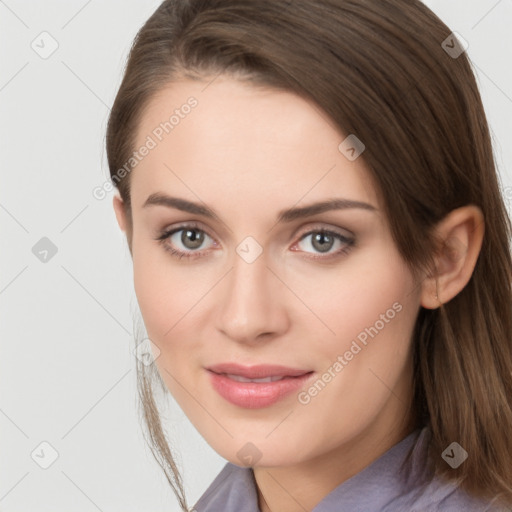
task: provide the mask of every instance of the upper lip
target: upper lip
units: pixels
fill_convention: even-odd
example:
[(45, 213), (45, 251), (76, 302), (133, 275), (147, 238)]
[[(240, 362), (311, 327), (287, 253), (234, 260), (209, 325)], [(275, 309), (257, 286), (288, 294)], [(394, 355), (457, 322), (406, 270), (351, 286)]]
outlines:
[(311, 370), (307, 370), (287, 367), (279, 365), (263, 365), (244, 366), (239, 364), (227, 362), (207, 367), (207, 369), (219, 374), (231, 374), (252, 379), (276, 376), (284, 377), (289, 376), (300, 376), (311, 372)]

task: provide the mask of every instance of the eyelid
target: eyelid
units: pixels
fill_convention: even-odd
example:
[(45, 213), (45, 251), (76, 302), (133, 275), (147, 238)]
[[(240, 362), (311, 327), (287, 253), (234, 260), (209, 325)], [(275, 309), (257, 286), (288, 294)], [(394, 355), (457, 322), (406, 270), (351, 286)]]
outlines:
[(173, 234), (178, 231), (188, 229), (194, 229), (203, 232), (207, 235), (213, 240), (216, 241), (216, 238), (209, 233), (209, 229), (204, 227), (204, 225), (197, 221), (184, 221), (183, 223), (179, 223), (170, 227), (163, 228), (160, 232), (162, 235), (166, 233), (170, 236), (171, 232)]
[(329, 223), (321, 222), (317, 222), (306, 227), (302, 227), (297, 231), (303, 234), (299, 235), (295, 232), (292, 237), (293, 238), (298, 236), (302, 237), (309, 234), (313, 231), (330, 231), (350, 239), (354, 238), (355, 234), (345, 228), (338, 227), (333, 225)]

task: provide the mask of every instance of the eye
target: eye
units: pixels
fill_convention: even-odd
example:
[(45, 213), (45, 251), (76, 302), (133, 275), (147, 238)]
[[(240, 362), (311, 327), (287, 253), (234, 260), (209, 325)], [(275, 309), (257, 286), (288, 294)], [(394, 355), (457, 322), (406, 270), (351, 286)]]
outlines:
[[(336, 256), (348, 253), (353, 247), (355, 243), (355, 240), (340, 233), (330, 230), (319, 228), (321, 229), (312, 230), (303, 235), (294, 247), (310, 237), (312, 237), (309, 245), (316, 251), (318, 251), (317, 255), (310, 256), (314, 259), (329, 259)], [(330, 253), (328, 252), (336, 245), (336, 241), (340, 247), (335, 251)], [(328, 256), (322, 256), (322, 254), (328, 254)]]
[[(195, 258), (202, 257), (207, 250), (198, 250), (204, 243), (207, 238), (214, 240), (208, 234), (195, 223), (191, 223), (162, 231), (160, 235), (156, 238), (171, 255), (179, 259), (184, 258)], [(309, 237), (313, 236), (310, 244), (317, 253), (316, 255), (308, 256), (308, 258), (325, 260), (346, 254), (350, 251), (355, 244), (355, 239), (346, 236), (335, 231), (321, 228), (310, 231), (302, 235), (298, 242), (293, 245), (291, 249), (296, 251), (296, 247)], [(330, 252), (332, 248), (337, 244), (342, 246), (338, 250)], [(308, 253), (308, 251), (301, 248), (300, 251)], [(214, 241), (214, 247), (218, 244)]]
[(200, 257), (203, 251), (197, 251), (203, 244), (206, 238), (211, 238), (205, 231), (201, 229), (195, 224), (187, 224), (182, 226), (163, 231), (156, 239), (162, 244), (165, 250), (169, 251), (172, 255), (181, 259), (182, 257), (189, 258), (193, 258)]

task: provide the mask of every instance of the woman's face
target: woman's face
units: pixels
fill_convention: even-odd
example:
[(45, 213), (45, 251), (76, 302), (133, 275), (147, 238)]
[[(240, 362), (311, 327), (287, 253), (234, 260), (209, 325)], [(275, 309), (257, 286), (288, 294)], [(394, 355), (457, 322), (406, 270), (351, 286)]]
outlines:
[[(411, 335), (420, 304), (420, 290), (398, 252), (362, 156), (350, 150), (352, 138), (339, 147), (346, 138), (315, 105), (291, 93), (259, 88), (222, 76), (206, 86), (208, 82), (188, 81), (176, 82), (155, 96), (142, 117), (136, 144), (140, 158), (131, 174), (133, 232), (132, 245), (135, 291), (149, 337), (160, 351), (155, 363), (166, 385), (197, 430), (220, 455), (237, 465), (280, 466), (300, 463), (337, 450), (349, 450), (365, 437), (375, 444), (404, 429), (412, 378)], [(281, 365), (307, 375), (272, 383), (244, 382), (214, 373), (208, 368), (225, 363), (235, 363), (249, 369), (255, 365)], [(336, 200), (355, 202), (344, 207), (311, 209), (312, 205)], [(292, 372), (270, 368), (266, 375), (280, 377)], [(216, 369), (220, 373), (243, 374), (243, 369)], [(118, 218), (123, 226), (122, 209), (116, 204)], [(166, 196), (181, 200), (173, 206)]]

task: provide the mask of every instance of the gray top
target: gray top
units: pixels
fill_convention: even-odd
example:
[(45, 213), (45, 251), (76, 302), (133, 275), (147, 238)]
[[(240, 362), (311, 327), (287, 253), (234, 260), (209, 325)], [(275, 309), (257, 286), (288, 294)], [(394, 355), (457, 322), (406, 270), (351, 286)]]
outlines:
[[(428, 426), (413, 432), (357, 474), (339, 485), (319, 502), (312, 512), (493, 512), (506, 512), (504, 508), (497, 507), (471, 497), (454, 484), (433, 479), (420, 486), (425, 474), (425, 451), (430, 434)], [(214, 480), (195, 505), (191, 512), (259, 512), (256, 483), (252, 469), (248, 467), (241, 467), (228, 462)], [(410, 472), (406, 475), (398, 471), (410, 448), (412, 449)]]

